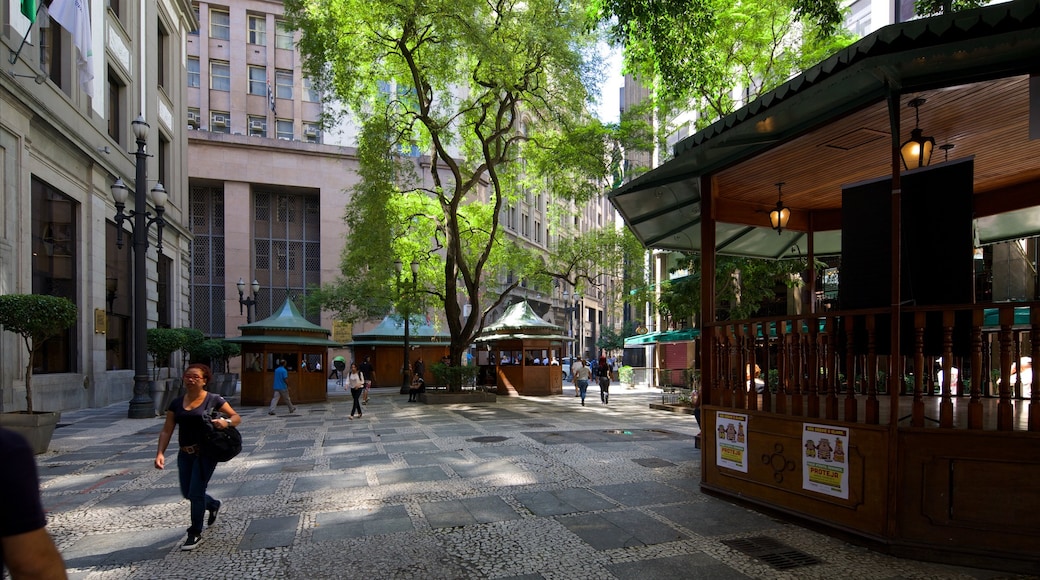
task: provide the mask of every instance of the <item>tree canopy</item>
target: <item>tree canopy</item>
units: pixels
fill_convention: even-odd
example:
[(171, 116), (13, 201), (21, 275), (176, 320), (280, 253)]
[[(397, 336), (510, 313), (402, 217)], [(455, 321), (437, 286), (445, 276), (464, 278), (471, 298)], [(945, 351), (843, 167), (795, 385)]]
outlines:
[[(358, 143), (359, 180), (345, 208), (344, 218), (349, 227), (341, 262), (341, 276), (318, 293), (320, 303), (346, 321), (384, 314), (392, 303), (398, 312), (421, 312), (428, 306), (442, 306), (451, 338), (450, 357), (456, 363), (484, 323), (485, 315), (504, 299), (505, 292), (524, 282), (551, 293), (553, 279), (591, 280), (593, 262), (622, 261), (617, 252), (600, 248), (587, 260), (543, 256), (535, 247), (504, 241), (501, 219), (505, 209), (544, 194), (546, 207), (560, 208), (551, 229), (559, 233), (570, 223), (573, 207), (602, 194), (610, 160), (608, 131), (587, 112), (597, 77), (596, 35), (587, 25), (585, 6), (564, 1), (530, 0), (520, 3), (450, 0), (375, 2), (355, 0), (287, 0), (286, 9), (291, 24), (303, 31), (299, 45), (307, 74), (328, 97), (343, 103), (361, 128)], [(397, 259), (405, 265), (400, 279), (393, 264)], [(414, 262), (419, 266), (414, 283), (408, 264)], [(504, 289), (494, 282), (501, 278), (508, 280)], [(563, 263), (571, 270), (552, 270)]]

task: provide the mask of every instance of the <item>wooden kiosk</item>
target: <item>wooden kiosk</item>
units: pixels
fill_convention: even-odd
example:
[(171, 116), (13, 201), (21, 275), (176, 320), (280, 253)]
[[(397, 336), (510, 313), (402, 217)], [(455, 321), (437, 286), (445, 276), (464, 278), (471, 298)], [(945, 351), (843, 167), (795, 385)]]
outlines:
[[(1040, 302), (980, 302), (973, 255), (984, 255), (985, 246), (1039, 234), (1040, 223), (1040, 1), (1018, 0), (884, 27), (674, 146), (674, 159), (612, 191), (610, 198), (636, 236), (649, 247), (700, 253), (703, 270), (712, 272), (720, 254), (778, 259), (841, 256), (836, 308), (817, 306), (817, 271), (809, 267), (805, 281), (808, 299), (786, 316), (715, 321), (715, 276), (701, 276), (702, 489), (824, 528), (887, 552), (922, 559), (1035, 574), (1040, 568), (1040, 390), (1012, 372), (1014, 362), (1040, 356)], [(771, 383), (759, 393), (744, 370), (758, 364)], [(922, 135), (935, 136), (922, 147), (908, 147)], [(790, 221), (771, 225), (770, 213)], [(929, 160), (915, 157), (919, 151), (934, 153)]]
[(226, 339), (242, 346), (241, 405), (268, 406), (273, 395), (274, 371), (280, 358), (285, 360), (288, 373), (289, 394), (294, 403), (308, 403), (323, 402), (327, 400), (327, 378), (329, 371), (328, 348), (343, 346), (328, 339), (330, 331), (312, 323), (303, 317), (291, 300), (287, 299), (277, 312), (264, 320), (239, 326), (243, 336)]
[(481, 376), (493, 376), (498, 395), (522, 395), (541, 396), (562, 394), (562, 369), (559, 362), (564, 342), (573, 340), (561, 334), (563, 328), (540, 319), (526, 300), (511, 306), (499, 320), (485, 328), (475, 340), (478, 345), (477, 364), (482, 367)]
[(354, 333), (353, 340), (346, 345), (351, 348), (354, 357), (353, 362), (360, 364), (368, 357), (373, 367), (374, 387), (398, 387), (406, 390), (411, 376), (403, 374), (404, 364), (410, 366), (421, 356), (425, 367), (424, 380), (428, 386), (433, 384), (432, 365), (439, 362), (447, 354), (450, 337), (446, 332), (440, 332), (431, 324), (409, 324), (408, 343), (408, 362), (405, 361), (404, 321), (387, 315), (377, 327), (367, 331)]

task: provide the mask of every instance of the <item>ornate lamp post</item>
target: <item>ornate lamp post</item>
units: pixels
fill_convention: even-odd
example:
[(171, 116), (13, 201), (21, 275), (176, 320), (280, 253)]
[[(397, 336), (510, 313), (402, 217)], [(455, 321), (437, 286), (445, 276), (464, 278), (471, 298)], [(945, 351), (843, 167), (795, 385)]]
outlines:
[[(580, 293), (575, 292), (573, 295), (574, 300), (573, 303), (569, 300), (571, 295), (567, 290), (563, 290), (563, 302), (568, 305), (562, 309), (567, 314), (569, 326), (569, 333), (573, 340), (571, 344), (571, 354), (572, 364), (577, 352), (581, 350), (580, 340), (575, 336), (574, 329), (574, 317), (580, 310), (579, 304), (581, 297)], [(579, 322), (579, 333), (581, 332), (580, 321)]]
[[(409, 349), (410, 327), (410, 318), (411, 312), (409, 307), (405, 307), (403, 312), (404, 318), (402, 382), (400, 393), (404, 394), (408, 393), (410, 381), (410, 353)], [(399, 304), (404, 293), (401, 288), (401, 277), (403, 266), (402, 261), (398, 260), (394, 262), (397, 275), (397, 280), (396, 282)], [(408, 293), (414, 293), (417, 283), (417, 276), (420, 264), (416, 261), (412, 261), (410, 267), (412, 275), (411, 280), (411, 287)]]
[(149, 126), (141, 114), (131, 123), (136, 142), (135, 209), (124, 212), (129, 190), (120, 177), (110, 188), (116, 206), (117, 248), (123, 248), (122, 225), (124, 221), (131, 220), (133, 256), (133, 305), (134, 321), (133, 325), (134, 363), (135, 374), (134, 378), (133, 397), (129, 404), (128, 418), (151, 418), (155, 416), (154, 404), (149, 393), (146, 342), (147, 320), (146, 253), (149, 245), (148, 230), (154, 223), (157, 227), (157, 255), (162, 253), (162, 233), (165, 223), (163, 216), (168, 195), (162, 184), (158, 182), (150, 192), (156, 213), (154, 217), (147, 211), (146, 188), (148, 155), (146, 151)]
[(255, 278), (250, 286), (253, 295), (247, 298), (244, 295), (246, 285), (241, 276), (236, 285), (239, 294), (240, 316), (244, 305), (247, 317), (247, 323), (253, 323), (254, 308), (256, 304), (256, 297), (261, 287), (258, 281)]

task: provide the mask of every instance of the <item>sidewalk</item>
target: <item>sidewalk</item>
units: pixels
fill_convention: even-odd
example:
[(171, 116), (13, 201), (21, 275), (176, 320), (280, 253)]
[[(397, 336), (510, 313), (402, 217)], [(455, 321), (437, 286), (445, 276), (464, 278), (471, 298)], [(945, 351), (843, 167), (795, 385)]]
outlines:
[[(499, 397), (497, 403), (446, 406), (411, 403), (394, 388), (375, 389), (362, 419), (349, 421), (350, 395), (335, 390), (326, 404), (301, 405), (293, 416), (280, 406), (278, 416), (268, 417), (266, 407), (240, 408), (245, 447), (241, 456), (217, 468), (209, 493), (224, 502), (219, 518), (194, 552), (179, 551), (188, 525), (188, 503), (179, 497), (176, 468), (158, 472), (152, 466), (161, 419), (126, 419), (127, 403), (66, 413), (47, 454), (39, 456), (44, 503), (49, 512), (49, 528), (66, 560), (71, 579), (162, 578), (555, 579), (782, 578), (1007, 578), (998, 573), (891, 558), (733, 505), (699, 492), (699, 454), (692, 441), (699, 428), (691, 416), (648, 409), (660, 396), (658, 390), (614, 384), (609, 405), (600, 404), (598, 388), (591, 386), (585, 407), (581, 407), (568, 384), (562, 397)], [(771, 548), (773, 565), (740, 550)]]

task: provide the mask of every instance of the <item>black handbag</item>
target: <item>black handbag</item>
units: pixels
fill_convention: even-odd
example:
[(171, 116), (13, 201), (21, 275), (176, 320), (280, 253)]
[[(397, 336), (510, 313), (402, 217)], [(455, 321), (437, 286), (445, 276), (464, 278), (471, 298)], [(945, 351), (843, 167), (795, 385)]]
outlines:
[(213, 420), (222, 418), (221, 414), (217, 409), (209, 410), (212, 400), (207, 402), (207, 411), (204, 415), (204, 421), (206, 425), (206, 431), (200, 446), (200, 453), (204, 456), (220, 462), (226, 462), (238, 455), (242, 449), (242, 437), (238, 429), (229, 423), (222, 429), (216, 428), (213, 424)]

